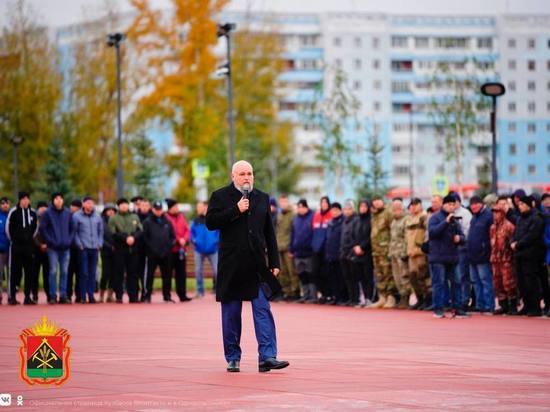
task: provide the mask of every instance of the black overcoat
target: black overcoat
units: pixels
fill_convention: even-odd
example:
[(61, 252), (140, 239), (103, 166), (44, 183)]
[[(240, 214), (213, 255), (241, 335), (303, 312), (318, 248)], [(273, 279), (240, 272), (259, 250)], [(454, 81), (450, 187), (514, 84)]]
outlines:
[(268, 296), (277, 293), (280, 289), (280, 285), (269, 269), (280, 267), (279, 263), (277, 243), (270, 212), (269, 195), (254, 188), (249, 194), (250, 206), (248, 211), (240, 213), (237, 204), (242, 197), (242, 193), (232, 184), (213, 192), (210, 199), (206, 216), (206, 225), (209, 230), (220, 230), (220, 244), (216, 285), (216, 300), (220, 302), (227, 302), (235, 300), (251, 300), (257, 297), (261, 281), (269, 286), (266, 291)]

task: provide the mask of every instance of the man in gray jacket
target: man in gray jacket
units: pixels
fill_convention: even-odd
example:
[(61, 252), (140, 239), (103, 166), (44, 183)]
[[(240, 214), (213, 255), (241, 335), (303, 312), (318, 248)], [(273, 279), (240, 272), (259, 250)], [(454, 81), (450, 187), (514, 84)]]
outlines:
[(80, 289), (81, 303), (86, 303), (86, 295), (89, 303), (95, 303), (94, 294), (95, 290), (97, 266), (99, 252), (103, 245), (103, 233), (104, 231), (102, 219), (95, 210), (94, 200), (90, 197), (83, 198), (83, 208), (73, 215), (73, 219), (75, 230), (75, 243), (79, 251), (80, 277)]

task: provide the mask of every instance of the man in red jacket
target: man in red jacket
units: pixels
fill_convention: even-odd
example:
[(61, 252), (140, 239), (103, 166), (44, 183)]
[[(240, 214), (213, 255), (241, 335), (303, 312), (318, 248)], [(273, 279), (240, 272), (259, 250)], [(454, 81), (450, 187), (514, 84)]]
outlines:
[[(190, 229), (184, 215), (179, 210), (178, 203), (173, 199), (165, 199), (168, 208), (167, 219), (173, 226), (176, 240), (170, 254), (171, 272), (175, 271), (176, 287), (176, 291), (181, 303), (192, 300), (186, 294), (186, 283), (187, 279), (186, 270), (186, 246), (190, 238)], [(169, 283), (168, 295), (170, 294), (171, 284), (171, 277)]]

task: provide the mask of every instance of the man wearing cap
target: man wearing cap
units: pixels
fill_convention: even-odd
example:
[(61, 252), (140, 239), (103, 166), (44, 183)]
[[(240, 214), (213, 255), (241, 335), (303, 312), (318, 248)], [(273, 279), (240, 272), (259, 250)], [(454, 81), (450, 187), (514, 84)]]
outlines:
[(211, 230), (219, 230), (221, 234), (218, 279), (216, 286), (216, 299), (222, 303), (222, 327), (225, 359), (228, 363), (227, 372), (240, 372), (241, 349), (240, 345), (242, 301), (251, 301), (259, 355), (259, 371), (264, 372), (287, 367), (290, 363), (276, 359), (277, 351), (275, 324), (268, 299), (280, 291), (280, 286), (276, 278), (279, 272), (278, 248), (271, 218), (268, 195), (253, 187), (254, 179), (252, 166), (247, 161), (237, 161), (232, 168), (232, 183), (212, 193), (206, 218), (207, 227)]
[(123, 303), (123, 287), (124, 275), (126, 272), (126, 288), (130, 303), (138, 303), (138, 282), (137, 269), (138, 259), (136, 244), (136, 239), (141, 236), (142, 226), (137, 215), (129, 211), (129, 204), (127, 199), (123, 198), (117, 199), (118, 213), (110, 218), (108, 225), (109, 229), (113, 235), (114, 247), (114, 257), (115, 269), (113, 281), (113, 288), (115, 292), (117, 304)]
[(514, 234), (515, 226), (505, 217), (508, 209), (508, 201), (506, 196), (500, 196), (492, 209), (493, 217), (493, 223), (490, 229), (491, 255), (490, 259), (492, 267), (494, 288), (500, 307), (494, 313), (499, 315), (502, 314), (517, 315), (517, 283), (515, 274), (513, 270), (513, 252), (510, 246)]
[(331, 212), (332, 218), (328, 224), (325, 246), (325, 256), (328, 266), (327, 277), (328, 275), (327, 296), (328, 303), (334, 305), (339, 303), (343, 303), (347, 301), (347, 293), (341, 270), (339, 255), (342, 233), (342, 226), (344, 219), (341, 204), (334, 201), (331, 205)]
[[(138, 278), (138, 289), (141, 294), (141, 301), (145, 301), (145, 278), (148, 265), (147, 258), (147, 249), (142, 237), (136, 239), (136, 246), (138, 258), (137, 270)], [(139, 196), (132, 198), (132, 202), (134, 202), (134, 213), (136, 213), (139, 218), (142, 225), (143, 225), (146, 219), (152, 215), (151, 208), (151, 204), (149, 200)]]
[(297, 213), (294, 217), (292, 222), (289, 249), (289, 255), (293, 260), (295, 269), (301, 285), (302, 292), (302, 296), (298, 301), (299, 303), (310, 302), (312, 303), (317, 301), (317, 295), (316, 288), (313, 282), (313, 251), (312, 246), (313, 228), (312, 224), (313, 216), (313, 212), (309, 209), (308, 204), (306, 199), (300, 199), (297, 203)]
[[(59, 287), (59, 303), (63, 304), (72, 303), (68, 297), (67, 282), (67, 278), (70, 250), (74, 237), (74, 226), (71, 214), (64, 206), (64, 199), (62, 193), (57, 192), (52, 195), (52, 202), (45, 213), (40, 222), (40, 233), (47, 245), (47, 250), (50, 268), (49, 273), (49, 283), (50, 289), (49, 294), (50, 300), (48, 303), (52, 304), (56, 303), (58, 288)], [(58, 265), (60, 274), (58, 286), (57, 277)]]
[[(187, 282), (186, 261), (186, 248), (191, 236), (190, 229), (184, 214), (180, 212), (178, 204), (176, 200), (169, 198), (165, 200), (167, 204), (168, 210), (166, 217), (173, 227), (175, 236), (175, 241), (172, 247), (170, 255), (171, 266), (170, 273), (174, 272), (176, 287), (176, 292), (180, 302), (187, 302), (191, 300), (187, 295), (187, 290), (186, 286)], [(171, 274), (168, 286), (168, 293), (171, 289)]]
[(458, 279), (460, 286), (460, 300), (465, 311), (470, 301), (472, 294), (472, 289), (470, 279), (469, 262), (466, 244), (469, 235), (469, 231), (472, 215), (468, 209), (462, 205), (461, 196), (456, 192), (450, 192), (449, 194), (455, 198), (455, 204), (454, 215), (459, 218), (458, 222), (461, 227), (463, 233), (466, 241), (458, 246), (458, 263), (456, 267)]
[(413, 198), (410, 203), (409, 208), (409, 215), (407, 216), (405, 225), (406, 229), (406, 234), (407, 252), (411, 285), (416, 297), (417, 301), (410, 309), (421, 310), (425, 309), (430, 310), (432, 305), (431, 282), (428, 270), (427, 258), (421, 248), (426, 236), (428, 219), (427, 214), (423, 212), (421, 199), (417, 198)]
[(478, 196), (473, 196), (470, 200), (470, 206), (473, 216), (470, 224), (469, 233), (466, 241), (470, 275), (470, 278), (474, 288), (476, 299), (475, 306), (477, 311), (483, 314), (492, 314), (495, 308), (493, 282), (493, 277), (490, 262), (491, 249), (490, 242), (490, 228), (493, 223), (493, 219), (492, 214), (483, 203), (482, 199)]
[(451, 283), (451, 303), (455, 317), (466, 317), (461, 298), (460, 279), (456, 268), (459, 258), (458, 246), (466, 240), (454, 213), (456, 206), (456, 200), (454, 196), (448, 195), (444, 197), (442, 209), (431, 216), (428, 223), (429, 237), (429, 253), (428, 258), (430, 271), (432, 278), (432, 286), (434, 317), (441, 318), (445, 317), (444, 308), (447, 304), (446, 300), (449, 295), (448, 284)]
[[(113, 296), (113, 281), (115, 268), (114, 263), (114, 241), (112, 233), (108, 227), (108, 223), (111, 217), (116, 214), (117, 210), (115, 204), (107, 203), (102, 211), (103, 233), (104, 233), (103, 240), (103, 245), (101, 252), (102, 272), (100, 282), (100, 302), (106, 302), (110, 303), (114, 301)], [(105, 299), (105, 293), (107, 290), (107, 296)]]
[(391, 260), (392, 275), (400, 296), (400, 301), (397, 307), (401, 309), (408, 309), (410, 296), (412, 291), (409, 275), (406, 235), (406, 217), (402, 198), (397, 198), (392, 201), (392, 211), (393, 219), (391, 225), (391, 235), (389, 253)]
[(7, 218), (9, 213), (10, 207), (9, 199), (6, 197), (2, 197), (0, 200), (0, 305), (2, 302), (2, 296), (3, 292), (2, 285), (4, 278), (5, 271), (8, 269), (8, 261), (10, 241), (6, 233), (6, 228)]
[(160, 201), (153, 202), (152, 214), (143, 222), (143, 231), (142, 238), (146, 248), (148, 266), (145, 278), (144, 302), (150, 303), (153, 289), (154, 274), (158, 266), (161, 272), (163, 296), (164, 302), (175, 302), (171, 299), (170, 292), (170, 284), (171, 280), (170, 271), (170, 252), (172, 247), (175, 242), (175, 236), (172, 224), (167, 220), (163, 211), (163, 207)]
[(75, 227), (75, 243), (79, 250), (80, 274), (80, 292), (81, 303), (86, 303), (86, 297), (89, 303), (96, 303), (94, 295), (96, 283), (97, 265), (100, 251), (103, 245), (103, 223), (101, 218), (95, 210), (94, 200), (87, 195), (83, 200), (83, 208), (73, 215), (73, 223)]
[[(511, 245), (512, 250), (515, 252), (516, 270), (520, 287), (522, 294), (524, 306), (521, 313), (530, 316), (541, 316), (542, 312), (540, 307), (541, 291), (541, 284), (540, 279), (547, 274), (544, 262), (545, 247), (543, 242), (544, 226), (543, 218), (533, 206), (533, 198), (530, 196), (523, 196), (519, 199), (518, 208), (520, 214), (517, 220), (514, 234)], [(545, 304), (550, 306), (550, 301), (546, 301)]]

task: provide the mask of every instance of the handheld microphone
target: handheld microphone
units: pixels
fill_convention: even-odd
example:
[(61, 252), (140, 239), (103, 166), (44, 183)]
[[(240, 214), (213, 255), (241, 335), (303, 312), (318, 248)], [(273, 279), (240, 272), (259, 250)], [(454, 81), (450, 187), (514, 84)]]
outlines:
[(250, 198), (249, 197), (250, 185), (249, 183), (246, 183), (242, 185), (243, 191), (243, 197), (246, 199)]

